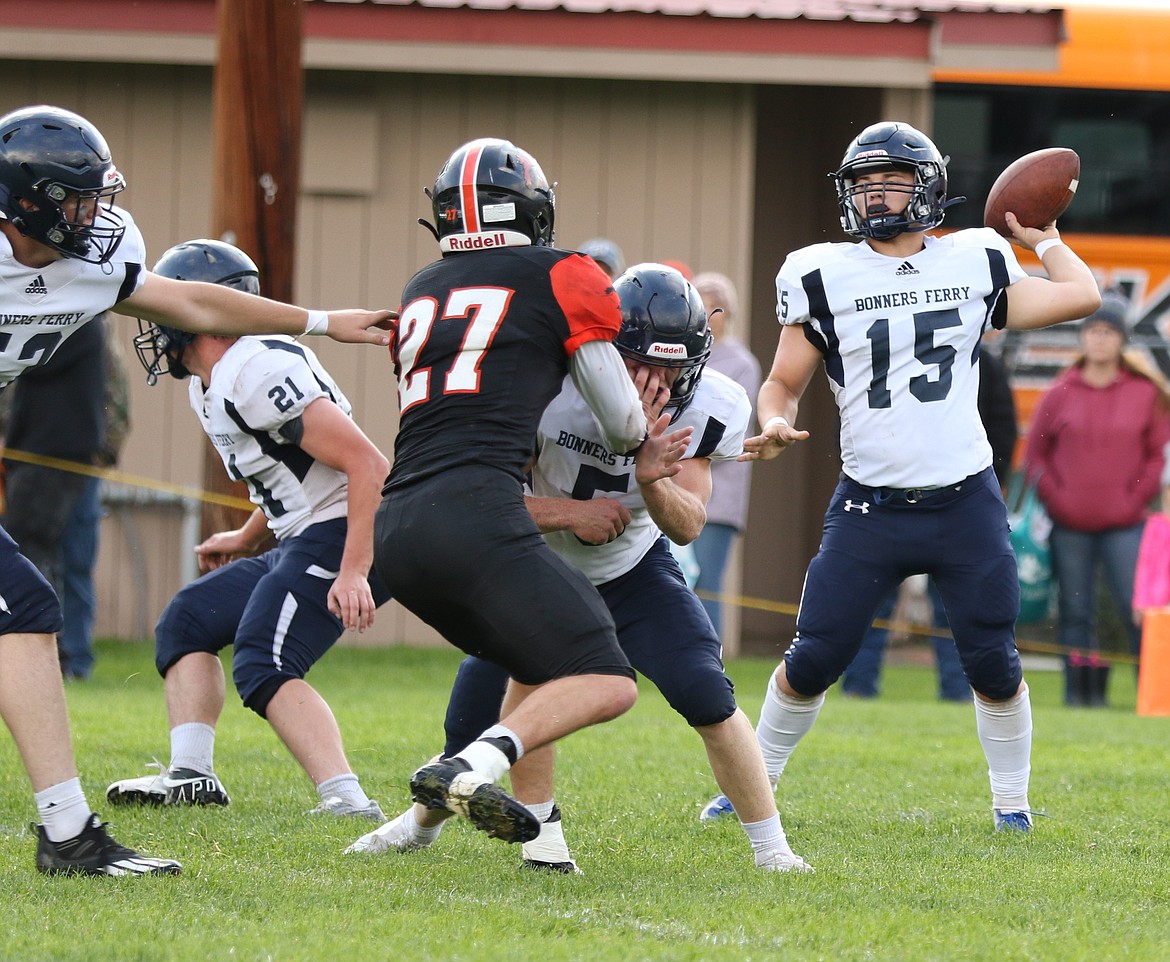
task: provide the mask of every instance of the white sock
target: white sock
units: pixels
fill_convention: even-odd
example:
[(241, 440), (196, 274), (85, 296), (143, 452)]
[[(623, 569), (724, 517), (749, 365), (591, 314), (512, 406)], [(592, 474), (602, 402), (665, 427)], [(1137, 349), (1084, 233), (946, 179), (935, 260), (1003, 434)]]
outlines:
[(458, 753), (453, 757), (462, 759), (470, 765), (472, 770), (487, 777), (493, 782), (498, 782), (509, 770), (511, 765), (503, 751), (488, 742), (477, 740)]
[(778, 814), (764, 820), (750, 823), (741, 823), (744, 830), (752, 846), (754, 853), (758, 854), (769, 851), (777, 850), (787, 853), (792, 853)]
[(184, 768), (191, 769), (204, 774), (214, 774), (213, 759), (215, 727), (201, 723), (192, 722), (178, 725), (171, 730), (171, 769)]
[(824, 692), (811, 699), (794, 698), (778, 690), (774, 676), (769, 682), (756, 731), (769, 777), (774, 787), (801, 738), (811, 729), (824, 702)]
[(81, 788), (79, 776), (49, 787), (34, 795), (40, 820), (50, 841), (58, 842), (73, 838), (80, 834), (89, 822), (92, 812)]
[(446, 822), (445, 820), (432, 827), (425, 827), (419, 826), (416, 820), (413, 806), (397, 817), (410, 838), (424, 845), (431, 845), (437, 838)]
[(546, 802), (531, 804), (527, 802), (523, 803), (539, 822), (545, 823), (552, 814), (555, 804), (555, 800), (550, 800)]
[(1029, 692), (1026, 685), (1022, 692), (1007, 702), (990, 703), (978, 697), (974, 699), (978, 735), (989, 767), (989, 776), (994, 809), (1030, 811), (1028, 799), (1032, 726)]
[(497, 738), (504, 738), (508, 740), (513, 744), (516, 754), (516, 760), (519, 760), (525, 753), (524, 745), (518, 735), (506, 726), (497, 723), (486, 730), (479, 736), (480, 739)]
[(322, 802), (334, 796), (340, 798), (359, 809), (363, 809), (367, 807), (370, 801), (361, 786), (358, 777), (351, 773), (344, 773), (324, 780), (316, 786), (317, 791)]

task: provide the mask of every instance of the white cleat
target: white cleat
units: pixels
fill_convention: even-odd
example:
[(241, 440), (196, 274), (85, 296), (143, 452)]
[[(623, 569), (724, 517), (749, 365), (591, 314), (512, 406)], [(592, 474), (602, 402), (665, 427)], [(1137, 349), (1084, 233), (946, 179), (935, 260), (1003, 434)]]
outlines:
[(347, 800), (337, 796), (332, 796), (324, 800), (306, 814), (313, 815), (330, 815), (338, 817), (359, 817), (380, 823), (385, 822), (385, 816), (377, 801), (370, 799), (366, 806), (359, 808)]
[(814, 868), (793, 852), (776, 849), (771, 849), (756, 855), (756, 866), (765, 871), (804, 873), (814, 873)]
[(411, 817), (409, 827), (406, 823), (407, 817), (413, 813), (409, 810), (358, 839), (346, 849), (343, 854), (379, 854), (390, 851), (404, 852), (417, 850), (428, 847), (434, 840), (424, 840), (418, 837)]
[(554, 805), (552, 812), (548, 820), (540, 824), (540, 834), (536, 839), (522, 844), (523, 867), (533, 870), (566, 874), (584, 874), (574, 861), (565, 841), (559, 808)]

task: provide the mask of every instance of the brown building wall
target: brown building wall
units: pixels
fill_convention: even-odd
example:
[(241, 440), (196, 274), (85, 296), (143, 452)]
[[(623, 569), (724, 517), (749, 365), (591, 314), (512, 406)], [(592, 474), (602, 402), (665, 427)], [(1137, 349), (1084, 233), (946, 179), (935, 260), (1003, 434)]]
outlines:
[[(750, 86), (592, 80), (489, 78), (312, 72), (307, 75), (303, 186), (298, 221), (296, 301), (310, 307), (395, 306), (404, 280), (438, 253), (431, 237), (415, 220), (430, 213), (423, 191), (451, 150), (472, 136), (505, 135), (535, 154), (558, 187), (557, 238), (564, 247), (601, 233), (618, 241), (629, 262), (669, 258), (729, 274), (744, 291), (749, 288), (755, 150), (754, 93)], [(208, 233), (211, 216), (211, 70), (199, 67), (64, 64), (0, 61), (0, 111), (36, 102), (54, 103), (80, 112), (101, 128), (130, 186), (123, 198), (145, 235), (151, 262), (173, 243)], [(182, 584), (184, 514), (179, 506), (122, 506), (104, 522), (99, 568), (99, 634), (135, 638), (149, 632), (167, 599)], [(149, 389), (132, 358), (132, 427), (120, 470), (151, 485), (197, 487), (205, 444), (182, 385), (167, 381)], [(354, 403), (357, 421), (390, 454), (397, 420), (393, 378), (385, 352), (314, 341), (315, 348)], [(428, 631), (392, 605), (362, 642), (385, 643), (434, 639)], [(113, 323), (128, 353), (137, 322), (118, 316)]]

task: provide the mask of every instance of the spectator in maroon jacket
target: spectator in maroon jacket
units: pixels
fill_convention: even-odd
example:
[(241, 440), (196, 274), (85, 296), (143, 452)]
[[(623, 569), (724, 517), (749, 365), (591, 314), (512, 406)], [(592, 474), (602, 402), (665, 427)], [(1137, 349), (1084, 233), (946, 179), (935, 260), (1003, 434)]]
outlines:
[(1147, 509), (1159, 492), (1165, 445), (1170, 438), (1170, 400), (1165, 383), (1139, 353), (1127, 351), (1129, 302), (1119, 291), (1105, 291), (1100, 309), (1081, 324), (1081, 355), (1056, 380), (1040, 402), (1030, 429), (1025, 461), (1028, 477), (1037, 483), (1039, 496), (1054, 523), (1050, 541), (1059, 590), (1058, 641), (1067, 650), (1064, 700), (1071, 705), (1105, 706), (1109, 665), (1097, 652), (1096, 574), (1101, 568), (1133, 651), (1138, 652), (1141, 638), (1131, 618), (1135, 568)]

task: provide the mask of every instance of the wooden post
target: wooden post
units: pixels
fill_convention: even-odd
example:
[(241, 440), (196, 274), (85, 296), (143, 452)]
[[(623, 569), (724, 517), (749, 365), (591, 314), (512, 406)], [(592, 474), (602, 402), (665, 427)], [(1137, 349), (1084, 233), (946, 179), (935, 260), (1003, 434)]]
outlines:
[[(259, 267), (263, 295), (277, 300), (292, 301), (297, 206), (300, 178), (300, 158), (303, 81), (301, 59), (303, 13), (301, 0), (218, 0), (218, 55), (214, 74), (213, 201), (212, 236), (234, 244), (250, 255)], [(245, 486), (228, 478), (219, 457), (209, 445), (204, 463), (204, 486), (209, 490), (247, 498)], [(201, 528), (204, 539), (212, 532), (238, 527), (247, 518), (247, 511), (204, 504)]]

